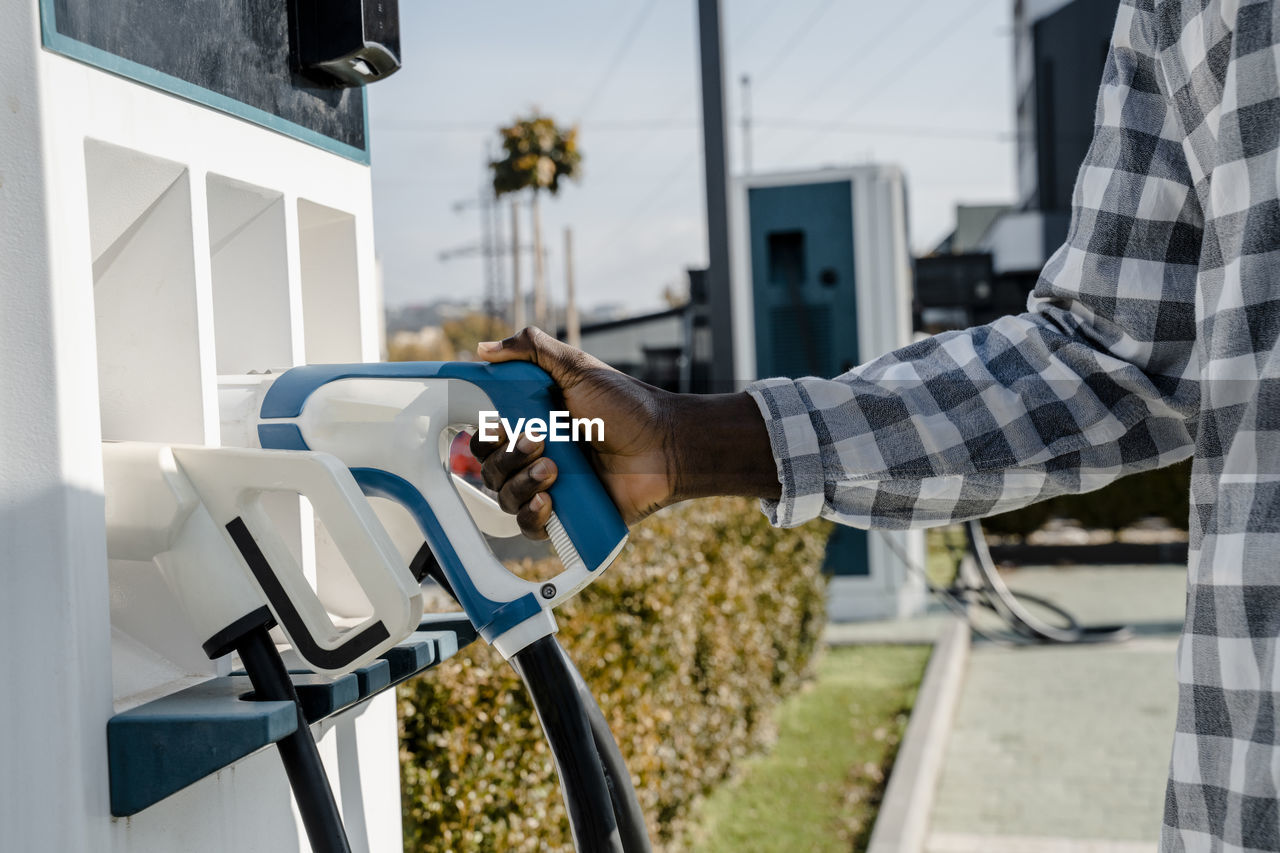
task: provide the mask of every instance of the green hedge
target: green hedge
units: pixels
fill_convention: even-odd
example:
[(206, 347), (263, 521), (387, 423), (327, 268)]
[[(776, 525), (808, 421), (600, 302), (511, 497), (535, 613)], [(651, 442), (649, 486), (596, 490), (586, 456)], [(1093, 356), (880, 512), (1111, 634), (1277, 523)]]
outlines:
[(1143, 518), (1160, 516), (1175, 528), (1186, 529), (1189, 521), (1190, 460), (1182, 463), (1126, 477), (1102, 489), (1085, 494), (1060, 496), (1007, 513), (982, 520), (984, 528), (990, 532), (1024, 536), (1038, 529), (1051, 518), (1068, 518), (1078, 520), (1085, 528), (1120, 530)]
[[(781, 697), (798, 687), (816, 647), (824, 620), (824, 583), (820, 571), (827, 529), (823, 524), (785, 532), (772, 529), (752, 501), (724, 499), (682, 505), (655, 515), (637, 527), (618, 562), (601, 579), (559, 610), (560, 637), (604, 710), (631, 771), (654, 840), (660, 845), (678, 836), (692, 803), (729, 774), (736, 760), (766, 744), (771, 735), (770, 712)], [(480, 643), (400, 688), (402, 787), (407, 851), (571, 851), (571, 839), (551, 758), (521, 683), (497, 653)]]

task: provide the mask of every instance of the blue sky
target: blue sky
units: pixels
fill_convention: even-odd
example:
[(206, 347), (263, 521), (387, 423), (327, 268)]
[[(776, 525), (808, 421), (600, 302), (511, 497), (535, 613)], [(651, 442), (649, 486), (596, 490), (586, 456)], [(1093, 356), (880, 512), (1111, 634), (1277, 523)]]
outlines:
[[(557, 297), (563, 290), (562, 229), (572, 226), (580, 304), (620, 303), (637, 310), (660, 306), (663, 287), (682, 281), (684, 268), (706, 264), (694, 0), (549, 0), (541, 4), (503, 0), (454, 3), (401, 2), (403, 69), (369, 89), (376, 238), (388, 305), (482, 296), (483, 273), (478, 259), (438, 260), (440, 251), (476, 241), (480, 230), (474, 210), (455, 211), (455, 201), (475, 198), (485, 176), (486, 147), (496, 142), (496, 126), (536, 106), (563, 123), (580, 123), (584, 178), (542, 204), (550, 290)], [(1014, 197), (1011, 2), (1007, 0), (723, 0), (732, 164), (741, 165), (739, 76), (752, 75), (753, 170), (759, 172), (876, 161), (898, 163), (907, 173), (912, 243), (919, 249), (932, 245), (950, 229), (956, 202), (1006, 201)]]

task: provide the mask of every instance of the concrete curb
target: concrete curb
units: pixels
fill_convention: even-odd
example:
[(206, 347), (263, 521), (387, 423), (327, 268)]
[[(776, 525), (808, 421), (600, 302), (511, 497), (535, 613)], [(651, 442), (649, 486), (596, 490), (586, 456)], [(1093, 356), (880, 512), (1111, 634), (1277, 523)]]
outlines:
[(891, 773), (866, 853), (923, 853), (929, 829), (933, 803), (955, 712), (963, 683), (970, 647), (970, 626), (964, 618), (956, 617), (950, 620), (939, 636), (928, 663), (911, 717)]
[(1127, 841), (1116, 841), (1101, 839), (1075, 839), (1044, 837), (974, 835), (950, 833), (941, 834), (937, 833), (931, 835), (929, 842), (931, 853), (1155, 853), (1155, 842)]

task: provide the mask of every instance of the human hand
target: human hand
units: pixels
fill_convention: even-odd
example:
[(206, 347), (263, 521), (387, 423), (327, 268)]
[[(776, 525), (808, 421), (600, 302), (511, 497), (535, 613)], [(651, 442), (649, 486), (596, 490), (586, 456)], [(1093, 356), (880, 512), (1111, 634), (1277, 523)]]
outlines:
[[(504, 340), (479, 344), (478, 355), (487, 362), (530, 361), (547, 372), (559, 388), (571, 418), (599, 418), (604, 422), (603, 438), (586, 443), (590, 462), (626, 523), (631, 525), (664, 506), (689, 498), (725, 494), (776, 498), (781, 490), (765, 424), (754, 401), (745, 393), (710, 395), (675, 394), (650, 386), (531, 326)], [(485, 484), (496, 492), (502, 509), (514, 514), (526, 537), (544, 539), (553, 504), (547, 491), (558, 476), (554, 461), (543, 456), (545, 445), (521, 436), (512, 450), (507, 449), (508, 437), (500, 435), (497, 443), (481, 441), (477, 432), (469, 446), (479, 460)]]
[[(666, 505), (672, 494), (670, 424), (675, 395), (647, 385), (558, 340), (532, 326), (503, 341), (482, 343), (477, 350), (481, 358), (492, 363), (525, 359), (544, 369), (558, 386), (571, 417), (598, 418), (604, 422), (603, 439), (586, 443), (590, 462), (628, 526)], [(497, 443), (482, 442), (478, 433), (471, 438), (471, 452), (480, 460), (485, 485), (497, 492), (501, 508), (516, 515), (524, 534), (536, 539), (547, 538), (545, 527), (551, 512), (551, 499), (546, 493), (557, 477), (556, 463), (542, 455), (546, 445), (521, 436), (513, 450), (507, 450), (509, 436), (501, 435)]]

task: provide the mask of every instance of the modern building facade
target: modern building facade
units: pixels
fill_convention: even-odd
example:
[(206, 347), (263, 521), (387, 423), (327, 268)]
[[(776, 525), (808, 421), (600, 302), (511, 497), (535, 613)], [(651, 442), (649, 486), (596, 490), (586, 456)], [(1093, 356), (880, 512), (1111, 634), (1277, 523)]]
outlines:
[(1046, 260), (1066, 240), (1074, 183), (1092, 136), (1098, 90), (1119, 0), (1014, 0), (1014, 54), (1017, 202), (992, 217), (992, 205), (958, 207), (956, 231), (927, 256), (917, 260), (916, 329), (932, 332), (984, 323), (1001, 315), (1020, 312)]

